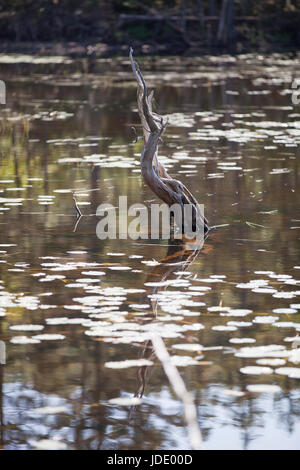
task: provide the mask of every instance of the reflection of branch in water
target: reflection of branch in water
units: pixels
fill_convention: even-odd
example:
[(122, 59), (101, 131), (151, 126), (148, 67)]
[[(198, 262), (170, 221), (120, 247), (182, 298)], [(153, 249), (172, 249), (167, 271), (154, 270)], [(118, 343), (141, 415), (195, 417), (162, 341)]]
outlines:
[(77, 220), (73, 230), (73, 232), (76, 232), (78, 226), (81, 219), (83, 215), (80, 210), (77, 203), (76, 199), (73, 195), (73, 199), (76, 211), (76, 216)]
[(184, 382), (176, 367), (172, 362), (164, 341), (159, 335), (153, 335), (152, 342), (156, 356), (161, 362), (165, 372), (174, 391), (177, 396), (183, 403), (185, 419), (187, 424), (191, 446), (195, 450), (199, 450), (202, 446), (202, 438), (197, 416), (197, 410), (191, 393), (187, 390)]
[[(204, 239), (197, 245), (181, 240), (174, 240), (169, 246), (167, 254), (161, 261), (149, 274), (146, 279), (145, 283), (152, 282), (162, 282), (173, 279), (177, 280), (181, 278), (182, 274), (173, 274), (179, 270), (182, 272), (187, 270), (188, 267), (192, 264), (199, 254), (208, 235), (206, 235)], [(151, 292), (151, 296), (156, 295), (161, 291), (166, 289), (167, 286), (155, 286)], [(155, 316), (157, 311), (158, 298), (151, 300), (152, 309)], [(149, 291), (145, 296), (149, 297)]]
[(4, 442), (4, 426), (3, 407), (3, 389), (2, 391), (3, 385), (3, 365), (0, 364), (0, 449), (3, 448)]
[[(184, 414), (188, 429), (191, 447), (197, 450), (201, 448), (202, 444), (201, 432), (198, 424), (196, 407), (194, 403), (192, 395), (186, 389), (184, 382), (175, 365), (172, 364), (171, 359), (166, 346), (162, 338), (158, 335), (153, 335), (152, 340), (145, 343), (144, 348), (140, 357), (149, 358), (154, 353), (161, 363), (172, 387), (178, 398), (182, 401), (184, 408)], [(180, 272), (184, 271), (191, 265), (198, 255), (203, 245), (203, 241), (197, 246), (191, 249), (191, 245), (186, 244), (183, 240), (178, 240), (169, 245), (167, 256), (151, 271), (147, 278), (146, 283), (153, 279), (157, 282), (162, 282), (168, 279), (180, 267)], [(138, 387), (135, 396), (141, 398), (145, 390), (148, 367), (145, 366), (138, 369), (137, 375), (138, 383)], [(157, 313), (158, 297), (152, 302), (153, 317), (152, 322), (155, 318)], [(158, 286), (152, 289), (151, 295), (156, 294), (160, 291), (166, 289), (166, 286)], [(174, 279), (180, 278), (181, 274), (176, 274)]]
[[(142, 398), (144, 394), (146, 384), (146, 380), (149, 367), (148, 369), (147, 365), (139, 368), (137, 372), (138, 382), (138, 388), (134, 396), (140, 398)], [(152, 341), (148, 340), (145, 344), (141, 354), (139, 358), (145, 358), (150, 359), (150, 358), (153, 354), (153, 352)]]
[(74, 233), (75, 233), (81, 220), (83, 216), (82, 215), (78, 217), (77, 216), (77, 220), (74, 227), (73, 232)]
[(83, 215), (82, 214), (79, 208), (75, 197), (73, 195), (73, 200), (75, 205), (76, 213), (77, 218), (79, 218)]
[[(3, 404), (3, 377), (4, 373), (5, 355), (5, 344), (1, 340), (0, 345), (0, 449), (2, 449), (4, 445), (4, 423)], [(2, 332), (2, 323), (0, 326), (0, 332)]]

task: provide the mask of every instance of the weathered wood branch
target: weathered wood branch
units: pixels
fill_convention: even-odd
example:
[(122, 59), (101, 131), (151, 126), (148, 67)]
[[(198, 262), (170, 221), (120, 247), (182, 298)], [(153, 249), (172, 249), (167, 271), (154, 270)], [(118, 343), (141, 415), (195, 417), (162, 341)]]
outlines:
[(152, 107), (153, 92), (148, 94), (146, 83), (137, 63), (133, 60), (133, 51), (130, 47), (130, 58), (132, 69), (138, 84), (137, 95), (138, 109), (143, 131), (143, 148), (141, 156), (141, 172), (144, 181), (157, 196), (170, 207), (174, 204), (179, 204), (181, 207), (183, 220), (185, 204), (191, 206), (193, 231), (203, 229), (205, 234), (208, 230), (208, 222), (203, 216), (196, 199), (188, 189), (179, 181), (172, 178), (158, 159), (158, 145), (165, 130), (168, 123), (163, 117), (153, 112)]

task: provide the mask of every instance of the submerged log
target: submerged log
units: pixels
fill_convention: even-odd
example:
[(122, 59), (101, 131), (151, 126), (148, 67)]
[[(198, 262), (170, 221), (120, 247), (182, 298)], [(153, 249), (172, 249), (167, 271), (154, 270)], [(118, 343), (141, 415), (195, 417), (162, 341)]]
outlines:
[(181, 207), (182, 217), (182, 228), (184, 234), (184, 223), (185, 207), (189, 206), (191, 210), (192, 231), (196, 232), (208, 232), (208, 222), (204, 216), (196, 199), (183, 183), (171, 177), (167, 172), (165, 168), (158, 160), (158, 147), (159, 143), (168, 123), (164, 118), (152, 110), (153, 91), (149, 94), (147, 88), (146, 83), (137, 63), (133, 60), (133, 49), (130, 48), (130, 58), (132, 69), (138, 84), (137, 95), (138, 109), (143, 131), (143, 148), (141, 156), (141, 172), (144, 181), (157, 196), (170, 207), (176, 203)]

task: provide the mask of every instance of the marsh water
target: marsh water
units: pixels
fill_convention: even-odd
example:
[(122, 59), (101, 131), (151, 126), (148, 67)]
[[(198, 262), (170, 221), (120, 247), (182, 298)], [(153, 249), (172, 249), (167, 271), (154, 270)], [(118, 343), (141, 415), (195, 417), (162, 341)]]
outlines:
[[(96, 235), (98, 205), (105, 203), (118, 206), (119, 196), (128, 196), (128, 204), (159, 202), (141, 180), (139, 161), (141, 142), (134, 143), (133, 125), (141, 135), (136, 102), (136, 88), (127, 59), (69, 59), (57, 57), (0, 56), (1, 78), (6, 84), (6, 105), (1, 104), (0, 207), (0, 337), (2, 364), (0, 368), (0, 448), (9, 449), (190, 449), (181, 402), (177, 399), (149, 342), (152, 332), (159, 332), (196, 403), (204, 449), (300, 449), (300, 281), (300, 218), (299, 177), (300, 107), (294, 98), (293, 80), (300, 77), (299, 57), (274, 54), (266, 57), (253, 55), (194, 58), (156, 58), (140, 60), (148, 85), (155, 90), (155, 110), (169, 117), (169, 123), (158, 154), (170, 174), (185, 183), (205, 208), (205, 214), (214, 228), (196, 254), (178, 240), (124, 239), (100, 240)], [(77, 221), (73, 198), (74, 196), (84, 217)]]

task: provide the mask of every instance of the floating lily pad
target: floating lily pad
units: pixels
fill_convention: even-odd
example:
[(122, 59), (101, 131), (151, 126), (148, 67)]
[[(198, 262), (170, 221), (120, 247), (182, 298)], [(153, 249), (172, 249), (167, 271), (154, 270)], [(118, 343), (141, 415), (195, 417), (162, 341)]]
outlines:
[(42, 341), (52, 341), (61, 340), (65, 339), (65, 336), (60, 334), (43, 334), (39, 335), (36, 335), (31, 338)]
[(139, 359), (135, 360), (129, 360), (110, 362), (106, 362), (104, 365), (105, 367), (115, 369), (121, 369), (133, 367), (137, 367), (152, 366), (153, 362), (149, 360), (143, 359)]
[(275, 368), (275, 373), (281, 375), (288, 376), (289, 378), (300, 379), (300, 368), (290, 367), (281, 367), (276, 369)]
[(137, 397), (131, 397), (133, 398), (127, 397), (118, 397), (120, 398), (115, 398), (108, 400), (108, 403), (113, 405), (124, 406), (136, 406), (141, 404), (142, 403), (142, 399)]
[(23, 336), (16, 336), (11, 339), (10, 342), (14, 344), (37, 344), (41, 342), (39, 339), (33, 337), (31, 338)]
[(273, 373), (273, 369), (269, 367), (252, 366), (248, 366), (240, 369), (240, 372), (244, 374), (253, 375), (266, 375), (271, 374)]
[(13, 325), (9, 327), (11, 330), (20, 331), (37, 331), (45, 329), (43, 325), (37, 325), (25, 324), (23, 325)]
[(251, 393), (280, 393), (282, 388), (276, 385), (262, 384), (252, 384), (254, 385), (249, 385), (245, 388)]

